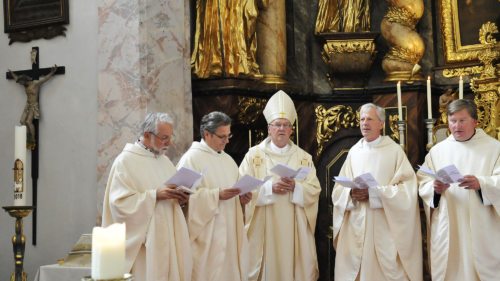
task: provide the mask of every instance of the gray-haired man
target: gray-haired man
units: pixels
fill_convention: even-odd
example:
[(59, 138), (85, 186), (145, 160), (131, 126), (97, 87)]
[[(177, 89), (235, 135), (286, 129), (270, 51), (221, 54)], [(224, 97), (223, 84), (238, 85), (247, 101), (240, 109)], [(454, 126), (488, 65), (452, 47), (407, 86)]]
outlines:
[(173, 135), (173, 122), (169, 115), (164, 113), (149, 113), (141, 127), (139, 140), (134, 143), (128, 143), (115, 160), (112, 166), (105, 193), (103, 212), (103, 226), (107, 226), (117, 222), (126, 224), (126, 271), (133, 273), (136, 280), (155, 281), (161, 280), (168, 281), (191, 281), (192, 256), (190, 249), (188, 230), (180, 204), (187, 202), (188, 196), (173, 185), (165, 185), (165, 181), (169, 179), (176, 171), (175, 167), (163, 152), (170, 145)]
[(385, 115), (384, 109), (370, 103), (362, 106), (360, 110), (360, 128), (363, 138), (350, 149), (339, 175), (352, 179), (369, 172), (378, 183), (367, 189), (351, 188), (336, 184), (332, 192), (333, 207), (333, 240), (336, 251), (335, 270), (335, 280), (409, 280), (422, 281), (422, 256), (420, 218), (419, 214), (416, 176), (402, 148), (387, 136), (381, 136), (381, 131), (384, 125)]

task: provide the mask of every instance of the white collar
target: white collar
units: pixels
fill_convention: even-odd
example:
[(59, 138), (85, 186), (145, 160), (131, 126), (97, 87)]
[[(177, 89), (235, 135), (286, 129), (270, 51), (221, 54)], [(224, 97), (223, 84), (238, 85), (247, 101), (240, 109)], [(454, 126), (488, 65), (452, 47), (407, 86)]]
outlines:
[(372, 148), (376, 146), (382, 141), (382, 137), (380, 135), (374, 140), (369, 142), (364, 139), (364, 141), (366, 145), (368, 148)]
[(281, 148), (277, 146), (271, 141), (270, 142), (270, 147), (271, 151), (272, 151), (278, 154), (284, 154), (288, 152), (290, 148), (290, 145), (288, 144)]
[(201, 144), (207, 148), (214, 153), (221, 154), (222, 154), (222, 151), (220, 152), (217, 151), (212, 148), (207, 144), (203, 138), (202, 138), (200, 142), (200, 144)]

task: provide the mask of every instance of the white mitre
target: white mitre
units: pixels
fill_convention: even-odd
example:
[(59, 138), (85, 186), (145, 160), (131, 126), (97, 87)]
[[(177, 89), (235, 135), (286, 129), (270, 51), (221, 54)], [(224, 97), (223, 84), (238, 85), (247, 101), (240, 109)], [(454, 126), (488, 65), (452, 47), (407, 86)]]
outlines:
[(280, 118), (284, 118), (290, 121), (291, 124), (293, 124), (297, 117), (297, 113), (293, 101), (284, 91), (280, 90), (270, 98), (265, 107), (263, 113), (268, 124), (274, 120)]

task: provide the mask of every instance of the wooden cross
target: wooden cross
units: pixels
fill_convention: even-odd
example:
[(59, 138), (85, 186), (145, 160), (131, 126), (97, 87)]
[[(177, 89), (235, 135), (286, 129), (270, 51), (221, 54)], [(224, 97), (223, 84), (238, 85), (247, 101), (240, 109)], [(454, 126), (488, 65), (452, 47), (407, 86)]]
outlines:
[(32, 244), (36, 246), (37, 208), (36, 210), (37, 198), (37, 183), (39, 167), (38, 166), (38, 139), (39, 131), (38, 133), (39, 103), (40, 85), (48, 80), (53, 75), (65, 73), (65, 66), (55, 66), (51, 68), (39, 68), (39, 47), (32, 47), (31, 54), (31, 58), (32, 68), (29, 70), (9, 71), (5, 74), (7, 79), (15, 79), (17, 83), (24, 85), (27, 97), (27, 103), (21, 118), (21, 123), (27, 126), (28, 137), (27, 138), (27, 147), (32, 150), (31, 173), (33, 188), (32, 204), (34, 208), (33, 211), (33, 240)]

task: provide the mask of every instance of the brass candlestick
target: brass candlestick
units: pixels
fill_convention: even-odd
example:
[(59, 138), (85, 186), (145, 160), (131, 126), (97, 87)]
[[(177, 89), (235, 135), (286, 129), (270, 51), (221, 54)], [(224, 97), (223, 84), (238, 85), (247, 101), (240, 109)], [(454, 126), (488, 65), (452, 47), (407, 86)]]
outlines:
[(15, 271), (11, 275), (10, 281), (27, 281), (27, 274), (23, 270), (23, 264), (25, 248), (25, 237), (23, 233), (23, 226), (22, 219), (27, 216), (36, 207), (32, 206), (6, 206), (2, 208), (11, 216), (16, 218), (15, 227), (15, 235), (12, 236), (13, 249), (14, 253), (15, 265)]
[(425, 119), (426, 127), (427, 128), (428, 140), (426, 146), (426, 150), (428, 151), (432, 148), (434, 144), (433, 129), (434, 124), (436, 120), (437, 119)]

